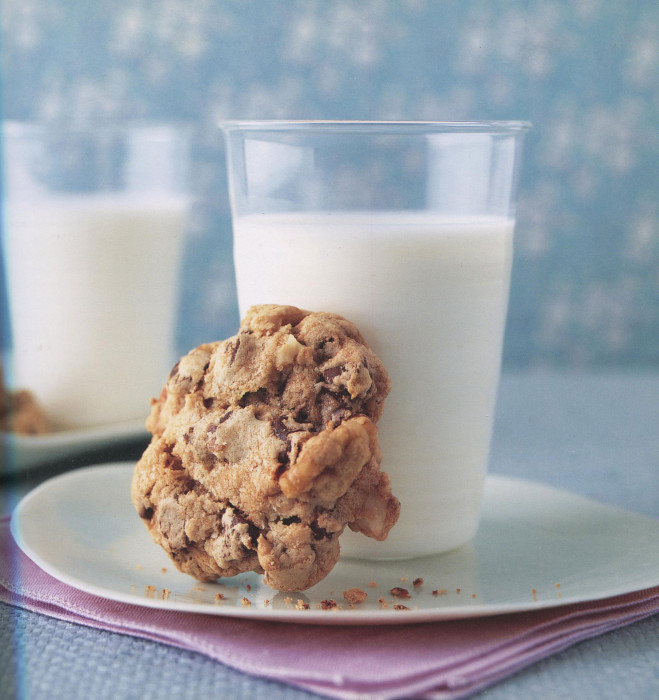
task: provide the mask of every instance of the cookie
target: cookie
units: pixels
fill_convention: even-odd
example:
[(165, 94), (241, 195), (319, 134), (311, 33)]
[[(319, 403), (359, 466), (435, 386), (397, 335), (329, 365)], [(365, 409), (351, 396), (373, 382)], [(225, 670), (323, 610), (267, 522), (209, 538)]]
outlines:
[(381, 455), (375, 422), (380, 418), (391, 385), (386, 370), (353, 324), (333, 313), (312, 313), (289, 306), (261, 305), (249, 309), (236, 336), (196, 348), (175, 365), (159, 398), (153, 401), (147, 427), (154, 437), (134, 470), (131, 499), (155, 541), (163, 547), (179, 569), (204, 582), (249, 571), (263, 573), (266, 584), (280, 591), (302, 591), (326, 577), (340, 556), (339, 537), (346, 527), (383, 541), (398, 518), (400, 504), (392, 494), (388, 476), (380, 470)]
[(6, 390), (2, 378), (2, 367), (0, 367), (0, 432), (11, 432), (22, 435), (34, 435), (46, 433), (50, 430), (50, 423), (44, 411), (32, 393), (24, 389), (13, 392)]

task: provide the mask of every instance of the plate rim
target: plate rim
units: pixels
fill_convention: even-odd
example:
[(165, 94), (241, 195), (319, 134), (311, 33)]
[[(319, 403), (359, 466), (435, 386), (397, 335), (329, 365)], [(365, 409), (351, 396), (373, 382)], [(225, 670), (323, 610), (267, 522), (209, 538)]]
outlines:
[[(146, 436), (148, 432), (145, 426), (145, 419), (141, 418), (105, 424), (86, 426), (57, 430), (36, 434), (24, 434), (5, 431), (0, 431), (0, 438), (9, 445), (14, 444), (21, 446), (38, 445), (46, 445), (91, 439), (98, 437), (119, 437), (144, 434)], [(94, 467), (103, 465), (90, 465)]]
[(5, 431), (0, 432), (0, 448), (6, 457), (3, 465), (2, 474), (18, 474), (43, 465), (53, 460), (53, 455), (47, 450), (56, 450), (55, 459), (63, 459), (101, 447), (142, 439), (147, 440), (149, 435), (145, 425), (145, 419), (135, 419), (115, 423), (52, 431), (35, 435), (18, 434)]
[[(416, 609), (411, 608), (403, 612), (390, 609), (341, 609), (326, 611), (267, 608), (214, 606), (201, 602), (188, 602), (155, 597), (149, 598), (90, 583), (69, 574), (43, 557), (25, 540), (21, 531), (21, 520), (32, 503), (55, 485), (70, 480), (74, 481), (99, 475), (103, 472), (115, 472), (127, 477), (135, 467), (135, 461), (118, 461), (80, 467), (54, 476), (41, 483), (24, 496), (15, 507), (10, 518), (10, 531), (18, 547), (33, 563), (55, 579), (81, 592), (107, 600), (139, 607), (173, 612), (201, 614), (245, 619), (328, 625), (416, 624), (488, 617), (565, 607), (601, 600), (645, 590), (647, 586), (619, 586), (601, 594), (507, 603), (459, 605), (444, 607)], [(512, 485), (517, 484), (581, 500), (617, 513), (659, 525), (658, 519), (584, 496), (545, 483), (489, 472), (485, 481)]]

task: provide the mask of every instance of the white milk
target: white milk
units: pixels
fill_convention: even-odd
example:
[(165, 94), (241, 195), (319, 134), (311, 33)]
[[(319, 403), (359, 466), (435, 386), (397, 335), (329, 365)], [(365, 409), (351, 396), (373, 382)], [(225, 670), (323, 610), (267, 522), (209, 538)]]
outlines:
[(476, 532), (491, 435), (509, 289), (514, 221), (505, 219), (485, 218), (449, 219), (422, 213), (278, 214), (234, 218), (234, 247), (241, 314), (254, 303), (278, 303), (339, 313), (355, 323), (388, 369), (393, 386), (378, 424), (384, 467), (391, 477), (393, 490), (402, 503), (400, 520), (382, 544), (347, 531), (341, 540), (344, 555), (383, 558), (409, 557), (445, 551), (467, 542)]
[(186, 203), (180, 198), (115, 195), (54, 197), (34, 204), (14, 203), (7, 207), (6, 259), (14, 351), (13, 384), (33, 391), (59, 428), (83, 427), (144, 418), (148, 415), (150, 397), (158, 395), (173, 361), (172, 345), (178, 283), (179, 256)]

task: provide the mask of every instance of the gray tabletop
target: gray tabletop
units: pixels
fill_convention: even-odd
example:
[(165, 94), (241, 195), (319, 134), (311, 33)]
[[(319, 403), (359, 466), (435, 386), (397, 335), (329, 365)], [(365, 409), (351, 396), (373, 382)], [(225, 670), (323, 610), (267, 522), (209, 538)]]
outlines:
[[(654, 517), (659, 517), (659, 372), (570, 372), (505, 373), (502, 379), (491, 459), (491, 472), (539, 481)], [(40, 699), (93, 697), (99, 700), (166, 698), (300, 699), (318, 697), (286, 685), (247, 676), (197, 654), (138, 639), (69, 624), (0, 604), (0, 698)], [(527, 698), (577, 698), (583, 700), (659, 698), (659, 615), (582, 643), (538, 663), (476, 696), (488, 700)], [(138, 457), (144, 445), (138, 442), (116, 450), (94, 453), (67, 462), (49, 465), (0, 482), (0, 495), (4, 512), (23, 494), (42, 481), (75, 466)]]

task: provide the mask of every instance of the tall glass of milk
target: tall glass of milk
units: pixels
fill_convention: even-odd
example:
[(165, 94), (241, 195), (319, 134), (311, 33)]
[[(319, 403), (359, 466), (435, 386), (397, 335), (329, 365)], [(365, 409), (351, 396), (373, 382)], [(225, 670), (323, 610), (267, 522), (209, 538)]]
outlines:
[(175, 359), (173, 347), (181, 246), (188, 204), (188, 136), (185, 128), (147, 124), (87, 129), (58, 129), (32, 124), (4, 123), (3, 128), (4, 189), (3, 216), (3, 255), (11, 321), (12, 361), (7, 371), (10, 385), (31, 390), (47, 412), (56, 429), (72, 429), (145, 419), (151, 397), (158, 394)]
[(367, 558), (404, 558), (435, 554), (455, 548), (470, 540), (477, 530), (493, 422), (511, 274), (516, 195), (521, 143), (529, 125), (523, 122), (461, 123), (321, 122), (234, 122), (222, 124), (226, 136), (234, 233), (234, 254), (241, 315), (252, 304), (275, 303), (338, 313), (355, 323), (388, 370), (393, 384), (378, 426), (383, 469), (390, 475), (394, 494), (401, 500), (401, 516), (385, 542), (378, 543), (346, 531), (341, 541), (343, 555)]

